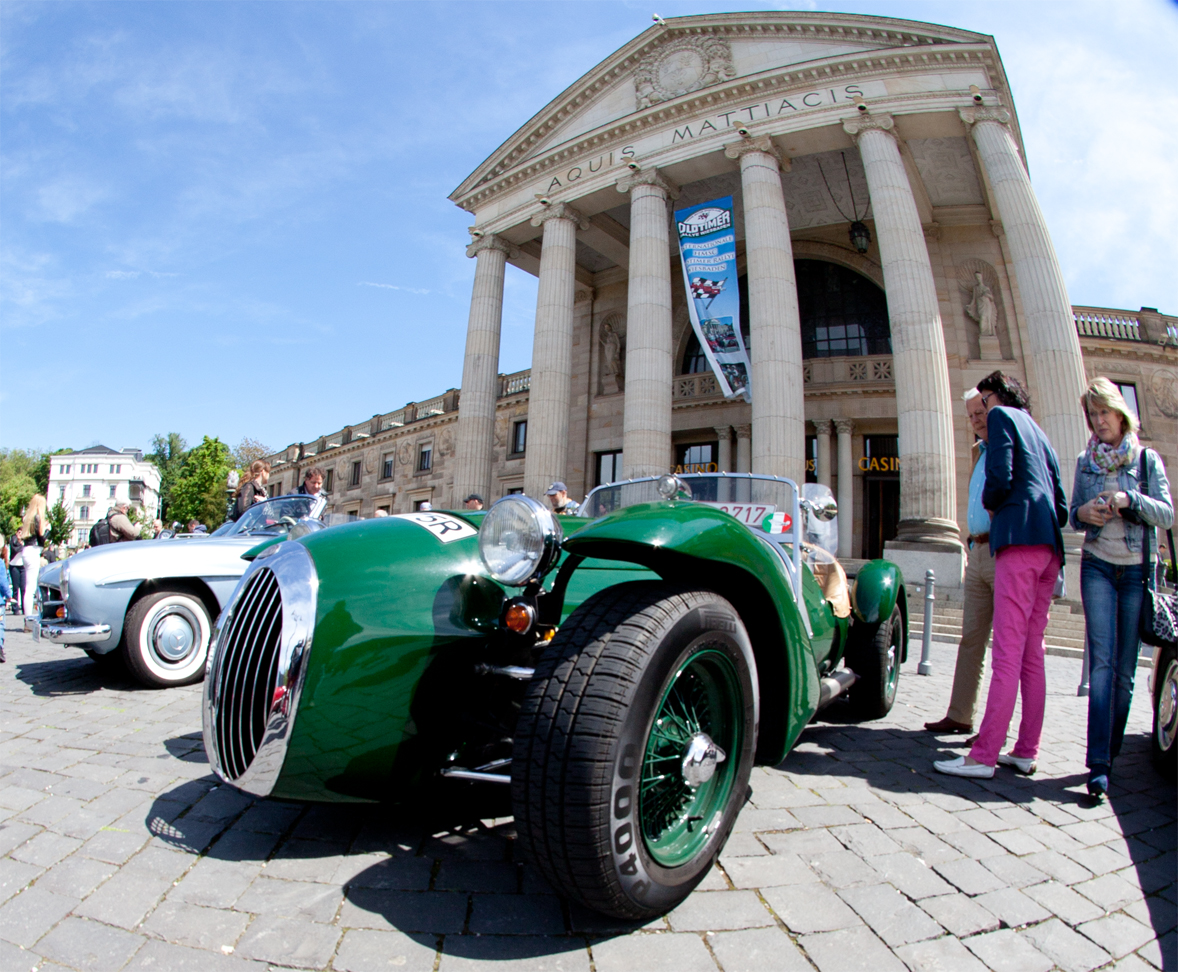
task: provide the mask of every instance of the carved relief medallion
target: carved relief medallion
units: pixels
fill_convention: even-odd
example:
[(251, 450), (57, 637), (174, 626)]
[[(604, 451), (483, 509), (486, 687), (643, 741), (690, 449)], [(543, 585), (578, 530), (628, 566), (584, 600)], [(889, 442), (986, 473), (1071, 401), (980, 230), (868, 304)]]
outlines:
[(1151, 375), (1150, 386), (1155, 405), (1165, 416), (1172, 418), (1178, 418), (1178, 376), (1172, 371), (1160, 368)]
[(440, 435), (440, 454), (445, 455), (449, 455), (453, 453), (454, 445), (454, 436), (452, 428), (445, 428)]
[(409, 467), (413, 456), (412, 449), (412, 445), (407, 441), (403, 441), (400, 446), (398, 453), (398, 461), (402, 467)]
[(736, 76), (731, 49), (727, 41), (719, 38), (685, 37), (674, 41), (646, 56), (640, 63), (634, 75), (637, 108), (641, 109), (677, 98), (682, 95)]

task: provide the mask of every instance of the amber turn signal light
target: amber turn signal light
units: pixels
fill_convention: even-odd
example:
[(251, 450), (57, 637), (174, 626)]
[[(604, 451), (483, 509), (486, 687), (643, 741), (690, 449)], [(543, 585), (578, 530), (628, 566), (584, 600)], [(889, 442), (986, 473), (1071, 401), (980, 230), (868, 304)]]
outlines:
[(66, 614), (64, 606), (62, 606), (57, 608), (56, 613), (56, 618), (65, 618)]
[(534, 622), (534, 611), (528, 604), (516, 601), (508, 606), (504, 615), (504, 624), (510, 630), (519, 634), (525, 634), (531, 629)]

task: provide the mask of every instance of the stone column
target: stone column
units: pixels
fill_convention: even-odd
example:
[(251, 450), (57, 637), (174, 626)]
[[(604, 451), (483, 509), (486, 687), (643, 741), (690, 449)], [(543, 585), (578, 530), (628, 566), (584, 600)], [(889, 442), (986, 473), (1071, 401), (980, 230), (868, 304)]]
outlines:
[(735, 429), (737, 439), (736, 462), (736, 472), (751, 473), (751, 443), (752, 425), (737, 425)]
[(748, 137), (726, 147), (726, 156), (740, 161), (749, 289), (750, 337), (753, 350), (751, 365), (753, 446), (752, 469), (759, 473), (787, 477), (801, 483), (805, 476), (805, 436), (800, 319), (789, 227), (779, 171), (784, 162), (768, 136)]
[(665, 474), (671, 461), (672, 355), (672, 319), (668, 200), (678, 197), (678, 187), (652, 168), (624, 176), (617, 184), (618, 191), (630, 194), (630, 226), (623, 441), (624, 463), (627, 478)]
[(832, 422), (827, 419), (814, 421), (817, 435), (817, 466), (816, 475), (818, 483), (832, 489), (833, 480), (831, 466), (831, 442)]
[(851, 439), (854, 424), (848, 419), (834, 419), (834, 424), (837, 434), (837, 460), (838, 474), (837, 493), (838, 515), (838, 555), (840, 559), (852, 557), (852, 552), (854, 513), (854, 481)]
[(575, 288), (575, 236), (578, 229), (589, 226), (584, 216), (568, 204), (558, 202), (531, 219), (532, 225), (543, 227), (528, 414), (528, 438), (525, 462), (525, 494), (542, 500), (548, 486), (554, 481), (568, 478), (567, 453), (572, 357), (574, 292)]
[(498, 365), (506, 259), (519, 251), (511, 244), (492, 233), (476, 237), (467, 249), (467, 255), (477, 260), (471, 300), (455, 446), (454, 501), (456, 505), (468, 494), (478, 492), (489, 507), (492, 500), (492, 472), (494, 460), (494, 424), (498, 387)]
[(718, 451), (717, 462), (718, 470), (722, 472), (732, 472), (731, 426), (714, 427), (718, 438)]
[(958, 562), (943, 582), (959, 587), (964, 558), (956, 517), (955, 457), (952, 408), (946, 353), (935, 284), (919, 215), (893, 130), (894, 122), (888, 114), (846, 119), (844, 128), (856, 141), (864, 165), (881, 258), (890, 322), (901, 466), (901, 511), (897, 537), (898, 548), (915, 555), (910, 569), (917, 570), (916, 560), (936, 568), (938, 584), (950, 564), (932, 564), (928, 555), (936, 551), (953, 555)]
[(1062, 272), (1047, 227), (1009, 126), (1011, 115), (1002, 108), (967, 108), (958, 113), (971, 132), (990, 183), (1014, 267), (1026, 319), (1035, 383), (1033, 398), (1034, 416), (1051, 440), (1059, 456), (1066, 492), (1070, 497), (1075, 456), (1085, 447), (1088, 432), (1077, 403), (1087, 384), (1073, 313)]

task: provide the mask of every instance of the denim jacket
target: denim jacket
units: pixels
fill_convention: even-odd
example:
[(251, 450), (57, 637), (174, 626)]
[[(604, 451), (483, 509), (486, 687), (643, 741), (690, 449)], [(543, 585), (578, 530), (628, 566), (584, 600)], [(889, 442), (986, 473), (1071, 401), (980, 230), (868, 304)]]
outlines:
[[(1145, 452), (1148, 483), (1148, 495), (1139, 490), (1140, 456), (1132, 463), (1119, 467), (1117, 474), (1118, 489), (1125, 492), (1129, 499), (1129, 509), (1135, 512), (1140, 520), (1151, 527), (1170, 528), (1173, 524), (1173, 504), (1165, 469), (1156, 451), (1147, 448)], [(1085, 453), (1081, 453), (1077, 460), (1073, 491), (1070, 506), (1070, 521), (1073, 529), (1085, 531), (1085, 540), (1095, 540), (1102, 528), (1077, 520), (1077, 510), (1105, 489), (1106, 471), (1093, 472), (1085, 460)], [(1129, 551), (1140, 554), (1142, 549), (1143, 524), (1126, 519), (1124, 525), (1125, 540)], [(1156, 549), (1156, 543), (1151, 542), (1151, 549)]]

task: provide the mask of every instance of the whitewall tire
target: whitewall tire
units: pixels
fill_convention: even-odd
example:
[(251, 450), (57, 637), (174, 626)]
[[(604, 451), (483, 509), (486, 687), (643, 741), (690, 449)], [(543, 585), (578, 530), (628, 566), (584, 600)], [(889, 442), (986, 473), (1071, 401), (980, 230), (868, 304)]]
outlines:
[(200, 598), (191, 593), (172, 590), (150, 594), (135, 602), (127, 614), (124, 632), (124, 645), (127, 664), (132, 674), (145, 685), (156, 687), (178, 686), (198, 681), (203, 677), (211, 637), (212, 625), (208, 612)]

